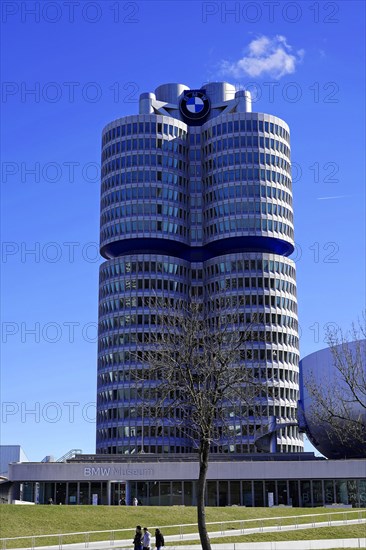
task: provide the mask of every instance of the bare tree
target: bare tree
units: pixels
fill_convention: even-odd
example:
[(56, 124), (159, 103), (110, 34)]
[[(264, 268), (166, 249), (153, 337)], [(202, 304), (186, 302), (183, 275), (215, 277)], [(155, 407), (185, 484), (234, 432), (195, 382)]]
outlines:
[(323, 372), (310, 372), (305, 380), (305, 387), (311, 398), (311, 403), (309, 413), (312, 422), (323, 427), (323, 431), (332, 443), (338, 445), (346, 453), (348, 449), (357, 449), (357, 453), (366, 454), (366, 368), (365, 323), (360, 322), (357, 326), (353, 325), (351, 331), (347, 333), (335, 328), (329, 329), (326, 335), (326, 340), (330, 349), (332, 362), (331, 367)]
[(157, 318), (158, 330), (143, 357), (149, 373), (150, 384), (155, 384), (154, 391), (150, 395), (156, 395), (154, 410), (157, 419), (170, 417), (173, 424), (178, 427), (182, 436), (189, 439), (197, 452), (199, 464), (199, 475), (197, 483), (197, 510), (199, 531), (202, 549), (211, 550), (210, 542), (206, 527), (205, 504), (205, 490), (210, 451), (214, 445), (220, 446), (235, 439), (236, 422), (242, 419), (244, 407), (250, 407), (253, 412), (260, 399), (262, 385), (253, 367), (246, 366), (248, 354), (247, 343), (250, 338), (250, 331), (243, 323), (239, 313), (230, 311), (225, 305), (225, 296), (208, 301), (206, 306), (197, 301), (183, 302), (176, 302), (173, 307), (161, 307)]

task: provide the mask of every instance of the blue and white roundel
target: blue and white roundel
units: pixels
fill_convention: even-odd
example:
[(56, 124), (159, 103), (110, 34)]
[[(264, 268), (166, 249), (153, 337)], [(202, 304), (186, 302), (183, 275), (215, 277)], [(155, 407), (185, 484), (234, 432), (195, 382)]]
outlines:
[(205, 90), (190, 90), (185, 92), (181, 100), (180, 105), (180, 110), (182, 114), (184, 119), (186, 119), (194, 124), (194, 120), (198, 123), (202, 123), (208, 114), (210, 110), (210, 101), (205, 92)]
[(186, 107), (189, 112), (194, 113), (200, 113), (204, 108), (204, 103), (202, 99), (198, 97), (190, 97), (186, 102)]

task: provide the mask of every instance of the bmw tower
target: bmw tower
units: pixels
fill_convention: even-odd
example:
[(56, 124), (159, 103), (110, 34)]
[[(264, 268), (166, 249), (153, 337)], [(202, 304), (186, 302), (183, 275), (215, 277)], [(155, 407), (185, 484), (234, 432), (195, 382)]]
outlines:
[(161, 418), (158, 426), (145, 408), (150, 399), (151, 383), (138, 385), (139, 375), (146, 366), (139, 360), (153, 333), (157, 331), (157, 300), (172, 304), (178, 300), (188, 302), (193, 294), (203, 300), (221, 295), (224, 288), (233, 309), (240, 311), (242, 325), (251, 329), (251, 338), (245, 361), (248, 368), (254, 368), (262, 383), (261, 412), (259, 416), (249, 411), (235, 422), (235, 437), (214, 448), (213, 452), (237, 453), (276, 452), (301, 452), (304, 446), (297, 424), (297, 404), (299, 396), (299, 353), (295, 263), (288, 257), (294, 251), (294, 239), (289, 126), (274, 115), (252, 112), (250, 93), (225, 82), (213, 82), (197, 90), (181, 84), (163, 84), (152, 93), (141, 93), (138, 114), (114, 120), (104, 128), (102, 136), (102, 162), (100, 252), (105, 261), (100, 267), (96, 453), (120, 454), (151, 453), (191, 453), (194, 449), (193, 443), (182, 435), (172, 418)]

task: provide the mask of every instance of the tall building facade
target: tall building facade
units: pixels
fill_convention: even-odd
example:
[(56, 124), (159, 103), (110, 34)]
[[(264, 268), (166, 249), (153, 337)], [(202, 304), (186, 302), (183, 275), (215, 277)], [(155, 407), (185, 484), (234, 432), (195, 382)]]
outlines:
[(106, 260), (100, 268), (97, 420), (96, 453), (122, 454), (149, 453), (190, 453), (195, 445), (184, 436), (172, 417), (162, 418), (157, 426), (152, 414), (146, 413), (146, 404), (153, 401), (154, 381), (149, 378), (148, 367), (139, 359), (151, 341), (150, 336), (158, 330), (157, 302), (171, 306), (178, 300), (188, 303), (193, 295), (202, 300), (220, 298), (224, 292), (233, 310), (239, 312), (242, 327), (250, 327), (251, 339), (246, 345), (245, 365), (255, 370), (263, 386), (260, 415), (248, 410), (235, 418), (234, 437), (215, 446), (214, 452), (251, 453), (260, 451), (275, 452), (294, 452), (303, 450), (302, 436), (298, 433), (297, 406), (299, 390), (299, 354), (295, 264), (288, 256), (294, 251), (294, 237), (289, 132), (288, 124), (273, 115), (252, 112), (250, 94), (227, 83), (208, 83), (197, 91), (180, 84), (167, 84), (140, 96), (139, 114), (116, 119), (104, 128), (102, 138), (101, 220), (100, 253)]

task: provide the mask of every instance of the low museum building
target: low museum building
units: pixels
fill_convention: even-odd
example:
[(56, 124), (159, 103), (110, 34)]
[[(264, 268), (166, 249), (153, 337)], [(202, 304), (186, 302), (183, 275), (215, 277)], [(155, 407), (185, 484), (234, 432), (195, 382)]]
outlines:
[[(13, 498), (45, 505), (52, 499), (53, 504), (71, 504), (131, 505), (135, 496), (140, 505), (170, 506), (175, 505), (196, 505), (196, 481), (198, 477), (198, 461), (195, 455), (182, 455), (169, 458), (156, 455), (141, 455), (131, 458), (101, 455), (78, 455), (67, 462), (23, 463), (13, 463), (9, 465), (9, 479), (13, 485)], [(305, 507), (339, 505), (353, 507), (366, 507), (366, 463), (365, 459), (343, 460), (327, 460), (315, 457), (313, 453), (271, 454), (271, 459), (267, 456), (216, 457), (212, 457), (209, 465), (206, 498), (206, 506), (282, 506)]]

